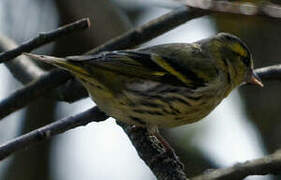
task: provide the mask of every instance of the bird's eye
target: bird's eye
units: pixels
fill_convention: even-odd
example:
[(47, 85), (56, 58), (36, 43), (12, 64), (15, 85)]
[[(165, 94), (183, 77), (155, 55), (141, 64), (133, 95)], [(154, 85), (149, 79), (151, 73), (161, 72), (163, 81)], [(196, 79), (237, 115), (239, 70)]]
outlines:
[(250, 57), (246, 56), (248, 57), (242, 56), (241, 57), (242, 62), (248, 67), (249, 65), (250, 67)]

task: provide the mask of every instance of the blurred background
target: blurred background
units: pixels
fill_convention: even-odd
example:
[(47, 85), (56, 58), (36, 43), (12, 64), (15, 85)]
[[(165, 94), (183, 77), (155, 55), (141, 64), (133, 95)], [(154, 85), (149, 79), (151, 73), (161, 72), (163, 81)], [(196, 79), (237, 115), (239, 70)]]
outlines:
[[(166, 130), (162, 132), (169, 141), (185, 165), (186, 172), (189, 177), (197, 175), (209, 169), (229, 166), (271, 153), (280, 147), (281, 108), (280, 94), (281, 86), (279, 81), (274, 82), (264, 82), (265, 88), (245, 86), (236, 90), (216, 108), (214, 112), (202, 121), (197, 123), (177, 128)], [(25, 150), (17, 153), (0, 162), (0, 179), (7, 180), (76, 180), (109, 179), (152, 180), (156, 179), (150, 170), (138, 156), (136, 151), (123, 131), (112, 118), (100, 123), (94, 123), (68, 131), (63, 134)], [(20, 43), (33, 37), (39, 32), (44, 32), (85, 17), (90, 17), (92, 21), (92, 29), (65, 37), (56, 42), (37, 50), (38, 53), (60, 56), (79, 55), (124, 32), (131, 28), (146, 22), (170, 11), (179, 5), (166, 0), (144, 0), (140, 1), (128, 0), (20, 0), (0, 0), (0, 35), (6, 36)], [(164, 43), (177, 42), (191, 42), (208, 37), (222, 31), (236, 34), (248, 44), (253, 54), (256, 67), (261, 67), (280, 63), (281, 32), (281, 20), (261, 17), (248, 17), (236, 15), (213, 14), (189, 22), (143, 45), (147, 46)], [(24, 109), (9, 116), (0, 122), (0, 144), (4, 143), (13, 138), (66, 116), (74, 115), (94, 105), (89, 98), (70, 104), (54, 101), (43, 97)], [(10, 73), (2, 63), (0, 69), (0, 100), (22, 86)], [(272, 180), (281, 178), (274, 176), (254, 176), (246, 179)], [(251, 1), (256, 3), (260, 1)]]

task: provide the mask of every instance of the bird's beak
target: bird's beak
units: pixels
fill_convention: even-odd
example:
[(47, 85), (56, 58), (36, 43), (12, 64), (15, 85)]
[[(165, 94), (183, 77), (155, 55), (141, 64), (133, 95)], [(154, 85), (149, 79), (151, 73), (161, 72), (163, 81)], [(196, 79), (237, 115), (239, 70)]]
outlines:
[(264, 86), (261, 80), (257, 74), (252, 70), (251, 70), (247, 76), (246, 81), (246, 83), (257, 85), (261, 87), (265, 87)]

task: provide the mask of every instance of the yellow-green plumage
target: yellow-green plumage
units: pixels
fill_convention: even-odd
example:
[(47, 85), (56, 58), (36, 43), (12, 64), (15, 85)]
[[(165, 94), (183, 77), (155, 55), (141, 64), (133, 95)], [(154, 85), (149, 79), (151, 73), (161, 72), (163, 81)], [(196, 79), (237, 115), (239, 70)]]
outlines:
[(200, 120), (211, 112), (232, 90), (243, 82), (250, 82), (262, 85), (253, 72), (253, 66), (251, 54), (246, 46), (241, 40), (234, 36), (226, 33), (221, 33), (213, 37), (190, 44), (178, 43), (160, 45), (142, 49), (105, 52), (96, 55), (82, 56), (75, 56), (63, 58), (59, 58), (44, 56), (29, 55), (72, 72), (82, 83), (87, 89), (92, 98), (100, 108), (110, 116), (127, 123), (150, 128), (165, 127), (174, 127), (194, 122)]

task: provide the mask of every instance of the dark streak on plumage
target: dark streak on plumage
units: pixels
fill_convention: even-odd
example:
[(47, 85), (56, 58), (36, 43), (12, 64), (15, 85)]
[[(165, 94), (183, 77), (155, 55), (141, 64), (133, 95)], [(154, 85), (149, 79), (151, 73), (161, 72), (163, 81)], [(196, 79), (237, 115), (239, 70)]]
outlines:
[(227, 69), (228, 67), (228, 61), (227, 63), (228, 60), (224, 58), (222, 58), (224, 64)]
[(227, 81), (230, 85), (231, 83), (231, 78), (230, 73), (226, 73), (227, 75)]
[(131, 120), (143, 125), (147, 124), (144, 122), (146, 121), (144, 121), (137, 117), (131, 116), (128, 117), (131, 119)]
[(183, 120), (183, 117), (175, 117), (175, 120), (180, 121), (178, 120)]
[(190, 96), (189, 96), (185, 95), (185, 97), (192, 100), (198, 101), (203, 97), (201, 96), (196, 97)]
[[(177, 71), (184, 75), (187, 79), (191, 79), (194, 83), (194, 84), (187, 85), (187, 84), (183, 82), (173, 75), (172, 75), (152, 60), (152, 55), (144, 52), (138, 52), (129, 50), (129, 51), (123, 50), (125, 51), (117, 51), (113, 53), (123, 53), (128, 57), (133, 59), (143, 65), (150, 68), (153, 71), (165, 72), (168, 74), (166, 74), (161, 78), (163, 82), (173, 84), (179, 86), (184, 86), (188, 87), (192, 89), (196, 89), (199, 86), (205, 86), (205, 80), (199, 77), (192, 71), (185, 66), (179, 65), (181, 64), (176, 63), (176, 61), (170, 58), (164, 57), (167, 63), (171, 65)], [(110, 55), (111, 54), (107, 54), (107, 56), (114, 56), (114, 54)]]
[(173, 112), (177, 114), (181, 113), (180, 112), (179, 110), (174, 107), (170, 104), (169, 103), (169, 107), (172, 111)]
[[(227, 59), (226, 58), (222, 58), (222, 60), (227, 70), (229, 68), (229, 64)], [(227, 81), (230, 85), (231, 84), (231, 80), (230, 73), (226, 73), (227, 77)]]
[(91, 86), (101, 90), (104, 89), (99, 85), (97, 85), (93, 83), (82, 78), (80, 78), (80, 82), (81, 81), (86, 84), (90, 84)]
[[(116, 51), (104, 53), (104, 60), (109, 59), (113, 60), (112, 59), (116, 58), (117, 59), (121, 57), (119, 56), (122, 56), (130, 58), (148, 68), (152, 71), (161, 72), (165, 72), (166, 74), (161, 77), (158, 77), (160, 82), (176, 85), (174, 86), (183, 86), (181, 87), (187, 86), (186, 83), (183, 82), (176, 77), (172, 75), (152, 60), (151, 59), (151, 54), (143, 52), (139, 52), (132, 50), (119, 50), (121, 51)], [(190, 88), (194, 88), (193, 89), (197, 86), (190, 85)], [(120, 74), (122, 74), (122, 72), (117, 72)]]
[(169, 111), (166, 109), (162, 109), (163, 112), (167, 114), (174, 115), (176, 115), (179, 114), (173, 111)]
[(175, 88), (166, 88), (157, 92), (160, 93), (178, 93), (181, 91), (179, 89)]
[(164, 58), (168, 64), (172, 67), (178, 72), (179, 72), (183, 75), (188, 79), (192, 80), (193, 83), (198, 86), (205, 86), (206, 81), (202, 78), (199, 77), (199, 76), (186, 66), (184, 66), (180, 64), (179, 64), (175, 61), (173, 59), (164, 57)]
[(241, 60), (248, 68), (250, 65), (250, 63), (251, 53), (249, 49), (246, 44), (235, 36), (234, 36), (230, 34), (223, 33), (224, 35), (223, 37), (227, 40), (233, 42), (233, 43), (237, 43), (238, 42), (241, 47), (245, 50), (246, 50), (246, 56), (240, 54), (233, 51), (233, 53), (234, 53), (242, 58)]
[(141, 96), (145, 98), (152, 99), (150, 100), (156, 99), (163, 102), (163, 103), (168, 104), (169, 108), (173, 111), (172, 112), (177, 114), (181, 112), (177, 109), (178, 108), (173, 107), (172, 103), (175, 101), (181, 102), (181, 103), (186, 105), (189, 106), (193, 106), (190, 103), (183, 99), (178, 97), (165, 97), (158, 95), (149, 95), (142, 92), (141, 92), (134, 90), (130, 90), (132, 89), (128, 90), (128, 92), (130, 92), (138, 96)]
[(103, 88), (100, 86), (90, 82), (87, 83), (92, 85), (90, 86), (93, 86), (97, 88), (98, 89), (102, 90)]
[(149, 110), (135, 109), (133, 109), (134, 112), (142, 114), (158, 115), (162, 116), (163, 115), (164, 115), (162, 112)]
[(176, 96), (172, 97), (169, 97), (165, 99), (170, 102), (177, 101), (188, 106), (192, 106), (189, 102), (179, 97), (174, 97)]
[(131, 58), (135, 60), (141, 64), (142, 64), (147, 67), (148, 67), (152, 70), (157, 71), (162, 71), (165, 69), (163, 69), (157, 64), (153, 61), (151, 59), (151, 55), (149, 54), (143, 53), (142, 51), (142, 53), (134, 51), (130, 50), (132, 51), (128, 51), (124, 50), (126, 51), (118, 51), (118, 53), (124, 53), (125, 55), (126, 56)]
[(145, 106), (154, 108), (158, 108), (163, 107), (163, 105), (151, 102), (143, 101), (142, 101), (138, 104)]

